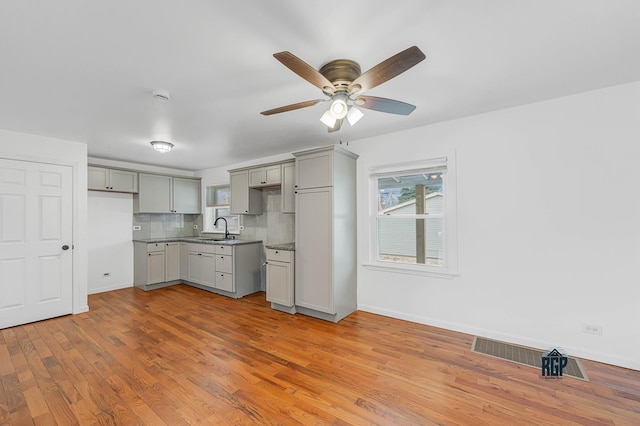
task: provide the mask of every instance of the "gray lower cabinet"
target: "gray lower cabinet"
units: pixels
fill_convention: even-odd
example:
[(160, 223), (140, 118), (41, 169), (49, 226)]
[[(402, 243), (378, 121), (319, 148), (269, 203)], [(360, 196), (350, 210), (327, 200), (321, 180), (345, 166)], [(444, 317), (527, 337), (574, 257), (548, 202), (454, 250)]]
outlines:
[(245, 242), (238, 244), (215, 244), (191, 243), (187, 241), (151, 243), (136, 241), (134, 245), (134, 284), (146, 291), (182, 282), (206, 290), (230, 297), (238, 298), (261, 290), (261, 262), (262, 246), (261, 242)]
[(154, 243), (134, 242), (134, 285), (147, 290), (153, 288), (160, 288), (174, 283), (180, 279), (180, 256), (179, 245), (177, 242), (167, 243)]
[(213, 288), (215, 288), (215, 246), (204, 244), (188, 244), (188, 281), (194, 283)]
[(164, 251), (156, 251), (147, 253), (147, 279), (146, 284), (150, 285), (160, 283), (165, 281), (164, 269), (165, 265), (165, 256)]
[(291, 313), (295, 313), (294, 286), (294, 252), (288, 250), (266, 249), (266, 299), (271, 302), (272, 308)]
[(179, 242), (180, 248), (180, 276), (181, 280), (188, 280), (188, 242)]
[(164, 281), (172, 281), (181, 279), (181, 273), (180, 242), (170, 242), (165, 244), (165, 277)]

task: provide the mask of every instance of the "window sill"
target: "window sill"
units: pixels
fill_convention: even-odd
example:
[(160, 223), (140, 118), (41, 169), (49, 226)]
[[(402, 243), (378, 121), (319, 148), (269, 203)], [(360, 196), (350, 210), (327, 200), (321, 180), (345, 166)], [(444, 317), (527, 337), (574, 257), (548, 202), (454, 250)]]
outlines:
[(431, 269), (425, 269), (424, 267), (409, 265), (386, 264), (376, 263), (364, 263), (363, 265), (366, 269), (387, 272), (406, 274), (413, 275), (424, 276), (447, 279), (452, 279), (460, 275), (460, 272), (444, 271), (438, 271)]

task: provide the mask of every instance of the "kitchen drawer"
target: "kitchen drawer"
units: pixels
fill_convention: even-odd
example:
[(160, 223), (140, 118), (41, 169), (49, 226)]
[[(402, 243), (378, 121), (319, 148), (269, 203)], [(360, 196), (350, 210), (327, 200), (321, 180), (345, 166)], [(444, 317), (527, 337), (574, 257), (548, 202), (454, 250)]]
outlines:
[(266, 249), (266, 259), (272, 261), (278, 261), (290, 263), (293, 259), (294, 251), (284, 250)]
[(216, 254), (222, 255), (222, 254), (226, 255), (230, 255), (229, 256), (233, 254), (233, 246), (227, 245), (217, 245), (216, 248)]
[(153, 252), (164, 251), (165, 249), (165, 243), (151, 243), (147, 244), (147, 252), (149, 253)]
[(211, 244), (205, 244), (189, 243), (187, 249), (190, 252), (195, 252), (204, 253), (215, 254), (216, 252), (216, 246)]
[(221, 272), (232, 273), (233, 271), (233, 256), (222, 255), (218, 254), (216, 257), (216, 270), (217, 272)]
[(230, 273), (216, 272), (216, 288), (222, 290), (230, 292), (234, 291), (233, 279), (233, 275)]

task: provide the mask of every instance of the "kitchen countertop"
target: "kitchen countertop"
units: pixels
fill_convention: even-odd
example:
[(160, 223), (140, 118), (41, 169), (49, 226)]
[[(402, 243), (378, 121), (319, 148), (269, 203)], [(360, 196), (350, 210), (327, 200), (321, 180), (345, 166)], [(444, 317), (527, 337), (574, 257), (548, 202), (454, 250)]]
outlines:
[(265, 248), (270, 249), (288, 251), (295, 251), (295, 243), (280, 243), (278, 244), (267, 244), (266, 243)]
[(134, 242), (151, 243), (184, 242), (202, 244), (221, 245), (241, 245), (262, 243), (262, 240), (217, 240), (204, 237), (169, 237), (165, 238), (134, 239), (133, 240)]

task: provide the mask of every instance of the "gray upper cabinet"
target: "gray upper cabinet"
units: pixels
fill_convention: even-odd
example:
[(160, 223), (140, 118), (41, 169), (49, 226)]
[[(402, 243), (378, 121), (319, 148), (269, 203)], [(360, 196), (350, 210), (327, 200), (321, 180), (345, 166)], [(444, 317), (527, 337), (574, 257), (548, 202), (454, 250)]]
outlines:
[(194, 214), (201, 214), (201, 203), (200, 199), (201, 193), (201, 183), (199, 179), (190, 179), (174, 177), (173, 180), (173, 187), (172, 191), (173, 197), (173, 209), (175, 213)]
[(267, 166), (251, 169), (249, 171), (249, 187), (273, 186), (281, 185), (281, 164)]
[(292, 163), (282, 164), (281, 202), (282, 202), (282, 213), (295, 213), (295, 163), (291, 162)]
[(172, 178), (167, 176), (139, 173), (139, 192), (137, 196), (134, 196), (134, 213), (168, 213), (172, 212)]
[(241, 171), (235, 171), (230, 173), (230, 188), (231, 194), (230, 209), (232, 214), (261, 214), (263, 210), (262, 207), (262, 195), (260, 191), (249, 187), (249, 170), (245, 170)]
[(139, 173), (139, 191), (137, 195), (134, 195), (134, 213), (170, 213), (201, 214), (200, 191), (200, 180), (196, 179), (182, 178), (151, 174)]
[(280, 187), (282, 196), (282, 213), (295, 213), (294, 180), (295, 163), (291, 160), (286, 160), (281, 162), (246, 168), (229, 170), (230, 175), (231, 209), (231, 214), (262, 214), (263, 210), (261, 190)]
[(90, 190), (114, 192), (137, 193), (138, 191), (138, 173), (133, 171), (106, 168), (102, 167), (88, 166), (88, 189)]
[(320, 151), (302, 155), (296, 158), (296, 163), (295, 188), (300, 189), (327, 187), (333, 185), (333, 167), (334, 151)]

